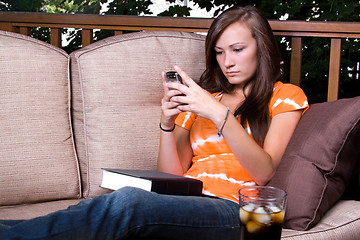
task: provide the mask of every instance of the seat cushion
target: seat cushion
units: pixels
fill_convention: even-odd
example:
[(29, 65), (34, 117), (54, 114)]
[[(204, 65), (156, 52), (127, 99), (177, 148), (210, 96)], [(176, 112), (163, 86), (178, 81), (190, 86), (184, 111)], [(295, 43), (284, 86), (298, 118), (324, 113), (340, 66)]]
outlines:
[(92, 44), (71, 54), (72, 70), (73, 115), (75, 138), (79, 159), (85, 197), (90, 197), (107, 192), (99, 187), (102, 177), (102, 168), (145, 169), (155, 169), (159, 143), (159, 125), (161, 111), (160, 106), (163, 90), (161, 75), (162, 71), (173, 70), (173, 66), (176, 64), (183, 68), (194, 80), (199, 79), (205, 67), (204, 36), (189, 33), (175, 32), (139, 32), (115, 36)]
[(298, 230), (306, 230), (317, 224), (322, 217), (333, 204), (337, 202), (343, 194), (348, 184), (358, 160), (360, 159), (360, 97), (348, 99), (344, 99), (331, 102), (314, 104), (310, 108), (304, 115), (300, 121), (297, 127), (275, 174), (269, 185), (278, 187), (286, 190), (288, 194), (285, 218), (285, 227)]
[(65, 209), (72, 205), (78, 204), (82, 199), (68, 199), (62, 200), (51, 201), (36, 203), (28, 204), (24, 204), (8, 206), (0, 206), (0, 220), (20, 220), (29, 219), (49, 214), (53, 212)]
[(80, 188), (80, 182), (77, 158), (75, 154), (70, 115), (69, 57), (64, 51), (51, 45), (20, 34), (0, 31), (0, 120), (0, 205), (9, 205), (70, 198), (79, 198), (81, 193)]
[(360, 202), (352, 200), (343, 200), (336, 203), (324, 216), (314, 227), (306, 231), (302, 231), (286, 229), (283, 229), (282, 234), (282, 239), (285, 240), (320, 240), (318, 239), (325, 240), (342, 239), (351, 240), (358, 240), (360, 235)]

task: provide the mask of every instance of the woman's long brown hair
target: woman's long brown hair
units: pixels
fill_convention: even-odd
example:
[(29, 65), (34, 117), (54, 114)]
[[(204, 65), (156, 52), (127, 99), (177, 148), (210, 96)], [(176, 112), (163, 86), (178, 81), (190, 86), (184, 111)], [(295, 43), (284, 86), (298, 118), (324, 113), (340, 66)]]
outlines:
[(254, 76), (245, 83), (244, 89), (248, 87), (249, 91), (242, 104), (234, 113), (235, 116), (240, 116), (242, 126), (246, 127), (246, 121), (249, 125), (254, 139), (262, 146), (270, 124), (269, 108), (269, 104), (273, 91), (274, 83), (280, 79), (282, 71), (281, 68), (281, 55), (270, 26), (267, 20), (259, 10), (252, 6), (235, 6), (225, 11), (217, 18), (213, 22), (209, 29), (205, 44), (206, 58), (206, 69), (200, 79), (199, 84), (205, 89), (211, 92), (218, 92), (231, 93), (234, 89), (234, 85), (230, 84), (222, 72), (216, 60), (215, 46), (220, 36), (229, 25), (239, 21), (246, 24), (250, 30), (257, 43), (258, 55), (258, 67)]

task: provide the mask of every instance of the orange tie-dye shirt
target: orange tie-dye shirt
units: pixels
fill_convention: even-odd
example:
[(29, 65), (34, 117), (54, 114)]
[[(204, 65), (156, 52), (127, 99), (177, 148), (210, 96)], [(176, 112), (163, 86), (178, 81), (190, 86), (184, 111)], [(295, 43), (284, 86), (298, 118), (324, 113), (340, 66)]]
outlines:
[[(214, 123), (207, 119), (201, 117), (189, 112), (184, 112), (179, 115), (176, 120), (176, 125), (180, 126), (190, 131), (190, 141), (193, 152), (192, 164), (190, 168), (184, 175), (187, 177), (198, 179), (203, 182), (203, 194), (227, 199), (238, 202), (238, 190), (244, 186), (255, 185), (254, 181), (242, 167), (221, 135), (219, 138), (217, 129)], [(278, 81), (274, 86), (273, 94), (269, 104), (269, 110), (271, 118), (280, 113), (302, 109), (304, 113), (308, 108), (307, 98), (301, 88), (291, 84), (284, 84)], [(222, 95), (221, 92), (214, 94), (219, 101)], [(251, 135), (250, 129), (246, 127), (246, 131)]]

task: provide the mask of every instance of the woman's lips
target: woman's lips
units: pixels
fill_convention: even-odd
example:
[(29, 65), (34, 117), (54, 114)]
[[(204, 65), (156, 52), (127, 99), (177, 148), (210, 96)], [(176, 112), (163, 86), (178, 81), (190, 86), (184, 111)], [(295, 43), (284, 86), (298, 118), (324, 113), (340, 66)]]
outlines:
[(230, 77), (236, 76), (238, 73), (237, 71), (230, 71), (225, 73), (227, 74), (226, 75)]

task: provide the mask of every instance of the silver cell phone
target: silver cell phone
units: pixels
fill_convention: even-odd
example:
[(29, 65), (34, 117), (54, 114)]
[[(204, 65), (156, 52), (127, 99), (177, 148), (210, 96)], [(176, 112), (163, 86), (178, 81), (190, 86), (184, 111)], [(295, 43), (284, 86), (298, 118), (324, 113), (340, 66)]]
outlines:
[(178, 82), (182, 84), (183, 84), (183, 82), (181, 76), (175, 71), (169, 71), (165, 73), (165, 78), (166, 82)]

